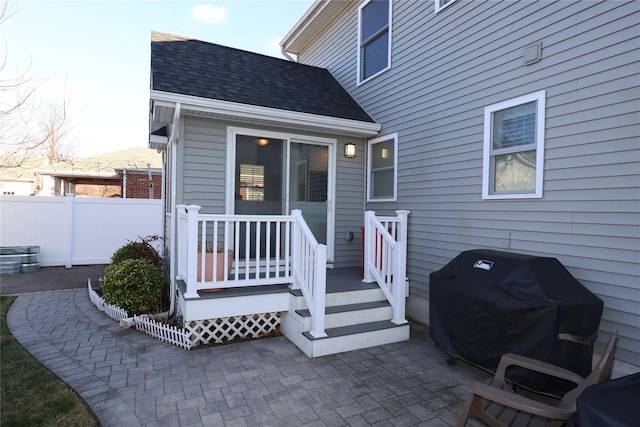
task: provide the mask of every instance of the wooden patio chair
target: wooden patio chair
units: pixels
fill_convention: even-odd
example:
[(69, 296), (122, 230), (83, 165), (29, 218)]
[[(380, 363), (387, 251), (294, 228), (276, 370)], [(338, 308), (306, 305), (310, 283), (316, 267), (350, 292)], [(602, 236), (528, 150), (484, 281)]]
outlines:
[[(469, 417), (476, 417), (490, 426), (563, 426), (576, 410), (576, 399), (587, 386), (605, 381), (610, 377), (613, 363), (613, 351), (617, 334), (617, 329), (612, 334), (599, 361), (590, 374), (584, 378), (570, 371), (545, 362), (510, 353), (503, 355), (499, 363), (495, 376), (486, 383), (475, 383), (472, 397), (466, 402), (458, 418), (456, 427), (463, 427)], [(505, 372), (509, 366), (517, 366), (566, 380), (576, 383), (576, 387), (566, 393), (559, 402), (557, 406), (532, 399), (515, 393), (511, 391), (511, 384), (505, 381)]]

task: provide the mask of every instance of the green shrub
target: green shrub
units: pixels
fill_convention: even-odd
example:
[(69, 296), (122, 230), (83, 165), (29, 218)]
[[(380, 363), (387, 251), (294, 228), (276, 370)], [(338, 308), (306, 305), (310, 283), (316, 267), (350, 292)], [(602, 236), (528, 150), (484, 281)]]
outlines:
[(138, 241), (131, 241), (120, 248), (111, 256), (111, 265), (117, 264), (125, 260), (132, 259), (145, 259), (161, 269), (164, 269), (164, 263), (162, 258), (156, 250), (156, 249), (151, 246), (149, 242), (156, 240), (156, 237), (146, 237), (141, 239)]
[(168, 282), (161, 269), (145, 259), (126, 259), (107, 268), (104, 282), (102, 288), (102, 295), (106, 302), (124, 309), (130, 314), (137, 314), (160, 311), (168, 286)]

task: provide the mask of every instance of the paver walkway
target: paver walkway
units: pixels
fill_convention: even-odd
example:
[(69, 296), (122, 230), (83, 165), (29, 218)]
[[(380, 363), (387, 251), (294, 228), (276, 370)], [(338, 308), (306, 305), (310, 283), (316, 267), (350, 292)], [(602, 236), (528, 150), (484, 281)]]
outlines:
[[(487, 374), (462, 362), (451, 368), (445, 362), (446, 356), (428, 341), (428, 329), (421, 325), (412, 325), (411, 341), (312, 359), (308, 358), (284, 337), (271, 338), (186, 351), (158, 341), (132, 329), (124, 329), (91, 304), (86, 288), (21, 293), (10, 309), (7, 318), (10, 331), (25, 348), (78, 392), (88, 403), (104, 426), (452, 426), (464, 400), (469, 395), (473, 381), (487, 379)], [(480, 425), (473, 421), (467, 425)]]

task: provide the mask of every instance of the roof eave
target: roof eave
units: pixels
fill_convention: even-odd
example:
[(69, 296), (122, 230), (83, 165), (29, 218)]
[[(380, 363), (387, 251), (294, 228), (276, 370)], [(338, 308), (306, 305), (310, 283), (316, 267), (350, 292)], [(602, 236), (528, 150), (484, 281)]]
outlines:
[(152, 90), (150, 96), (157, 106), (173, 107), (176, 103), (180, 103), (183, 111), (190, 109), (225, 116), (232, 116), (242, 119), (262, 120), (270, 122), (280, 123), (284, 126), (295, 126), (324, 131), (332, 131), (339, 134), (362, 137), (368, 137), (377, 136), (381, 128), (380, 124), (376, 123), (305, 113), (224, 101), (168, 92)]
[(298, 55), (308, 43), (315, 39), (320, 32), (340, 13), (349, 2), (349, 0), (316, 0), (313, 4), (283, 39), (281, 40), (280, 45), (283, 51)]
[(155, 149), (159, 151), (163, 150), (167, 145), (168, 143), (168, 137), (166, 136), (155, 135), (151, 134), (149, 138), (148, 148)]
[(89, 178), (118, 178), (118, 175), (113, 172), (97, 172), (75, 171), (62, 171), (35, 169), (33, 172), (39, 175), (48, 175), (56, 177), (69, 178), (80, 178), (84, 177)]

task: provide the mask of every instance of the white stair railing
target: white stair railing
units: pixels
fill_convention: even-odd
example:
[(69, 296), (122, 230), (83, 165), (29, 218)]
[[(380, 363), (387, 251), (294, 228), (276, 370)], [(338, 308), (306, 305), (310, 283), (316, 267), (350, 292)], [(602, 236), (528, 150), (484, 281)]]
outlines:
[(376, 217), (375, 212), (371, 211), (365, 212), (364, 262), (364, 282), (370, 283), (377, 282), (393, 309), (393, 317), (392, 322), (396, 324), (408, 323), (405, 317), (405, 299), (407, 295), (406, 270), (407, 236), (407, 219), (410, 212), (405, 210), (396, 211), (397, 217)]
[(293, 210), (293, 238), (292, 243), (293, 255), (293, 285), (294, 289), (300, 288), (304, 297), (311, 315), (312, 323), (310, 334), (315, 338), (326, 337), (325, 324), (326, 265), (326, 245), (318, 243), (304, 219), (300, 210)]

